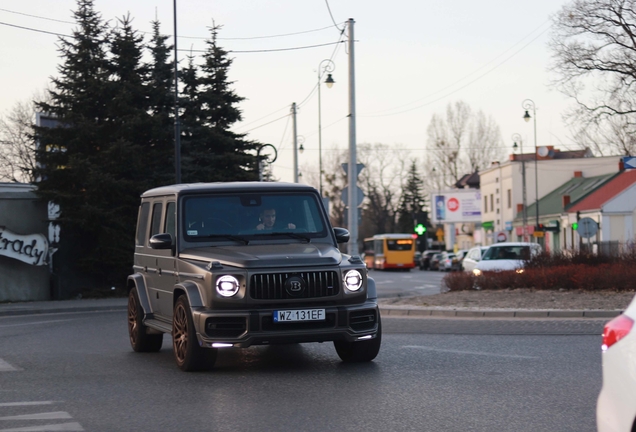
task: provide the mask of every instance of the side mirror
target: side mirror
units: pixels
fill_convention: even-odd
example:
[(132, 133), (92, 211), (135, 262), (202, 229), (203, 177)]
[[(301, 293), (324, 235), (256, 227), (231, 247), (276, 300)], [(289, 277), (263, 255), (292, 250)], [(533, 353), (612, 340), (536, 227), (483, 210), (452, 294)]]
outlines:
[(152, 236), (150, 240), (150, 245), (152, 249), (171, 249), (173, 242), (173, 238), (171, 234), (167, 233), (157, 234)]
[(337, 243), (345, 243), (349, 242), (350, 238), (350, 234), (348, 230), (344, 228), (343, 228), (335, 227), (337, 228), (333, 228), (333, 231), (337, 241)]

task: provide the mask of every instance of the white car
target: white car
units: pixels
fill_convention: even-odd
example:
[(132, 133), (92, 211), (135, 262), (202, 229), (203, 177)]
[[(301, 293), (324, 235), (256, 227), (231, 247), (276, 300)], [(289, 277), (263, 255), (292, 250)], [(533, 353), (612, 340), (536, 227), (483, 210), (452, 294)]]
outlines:
[(632, 332), (636, 318), (636, 296), (622, 315), (611, 320), (605, 325), (603, 333), (602, 376), (603, 382), (597, 403), (597, 428), (598, 432), (619, 431), (629, 432), (636, 430), (636, 365), (634, 361), (636, 357), (636, 330)]
[(462, 259), (461, 266), (463, 270), (471, 273), (476, 266), (478, 262), (480, 262), (482, 257), (489, 247), (487, 246), (479, 246), (471, 248), (467, 253), (466, 256)]
[(485, 271), (493, 271), (516, 270), (521, 271), (527, 261), (533, 256), (538, 255), (541, 251), (540, 245), (536, 243), (518, 242), (505, 242), (491, 245), (477, 264), (473, 270), (473, 274), (477, 276), (481, 275)]

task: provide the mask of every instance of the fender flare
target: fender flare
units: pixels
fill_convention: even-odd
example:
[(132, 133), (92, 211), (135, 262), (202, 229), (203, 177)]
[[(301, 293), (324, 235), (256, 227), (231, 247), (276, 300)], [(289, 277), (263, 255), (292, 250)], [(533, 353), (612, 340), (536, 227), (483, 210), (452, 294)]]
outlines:
[(128, 276), (128, 294), (133, 286), (137, 288), (137, 291), (141, 307), (146, 315), (152, 313), (148, 294), (144, 278), (141, 274), (137, 273)]
[(370, 299), (377, 299), (377, 294), (375, 281), (373, 278), (367, 277), (367, 298)]
[(175, 285), (173, 293), (173, 305), (181, 294), (179, 293), (185, 293), (188, 299), (191, 308), (198, 307), (203, 307), (204, 305), (201, 294), (199, 290), (199, 286), (195, 283), (190, 281), (186, 281)]

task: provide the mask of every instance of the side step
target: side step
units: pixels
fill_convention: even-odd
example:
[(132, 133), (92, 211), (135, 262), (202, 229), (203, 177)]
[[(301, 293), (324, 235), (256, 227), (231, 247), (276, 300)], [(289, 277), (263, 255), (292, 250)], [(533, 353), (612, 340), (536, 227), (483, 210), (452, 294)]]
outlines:
[(172, 327), (171, 323), (156, 319), (152, 318), (154, 319), (145, 319), (143, 324), (152, 329), (157, 330), (164, 333), (172, 333)]

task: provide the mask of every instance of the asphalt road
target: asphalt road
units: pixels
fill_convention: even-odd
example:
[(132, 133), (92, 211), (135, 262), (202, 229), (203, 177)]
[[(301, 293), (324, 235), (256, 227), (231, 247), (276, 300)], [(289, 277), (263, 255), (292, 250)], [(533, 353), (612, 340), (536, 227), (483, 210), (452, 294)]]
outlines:
[(604, 320), (504, 320), (432, 318), (383, 318), (384, 333), (382, 350), (374, 363), (351, 365), (340, 363), (332, 344), (303, 344), (222, 350), (215, 371), (184, 374), (174, 364), (169, 336), (165, 336), (163, 349), (157, 354), (134, 354), (128, 344), (125, 313), (121, 311), (0, 317), (0, 431), (174, 431), (178, 430), (197, 431), (328, 431), (595, 431), (595, 403), (601, 384), (600, 330)]
[(442, 278), (448, 273), (435, 271), (422, 271), (416, 268), (407, 272), (391, 270), (390, 271), (370, 270), (368, 275), (375, 280), (379, 298), (394, 297), (399, 297), (419, 295), (428, 295), (440, 293)]

